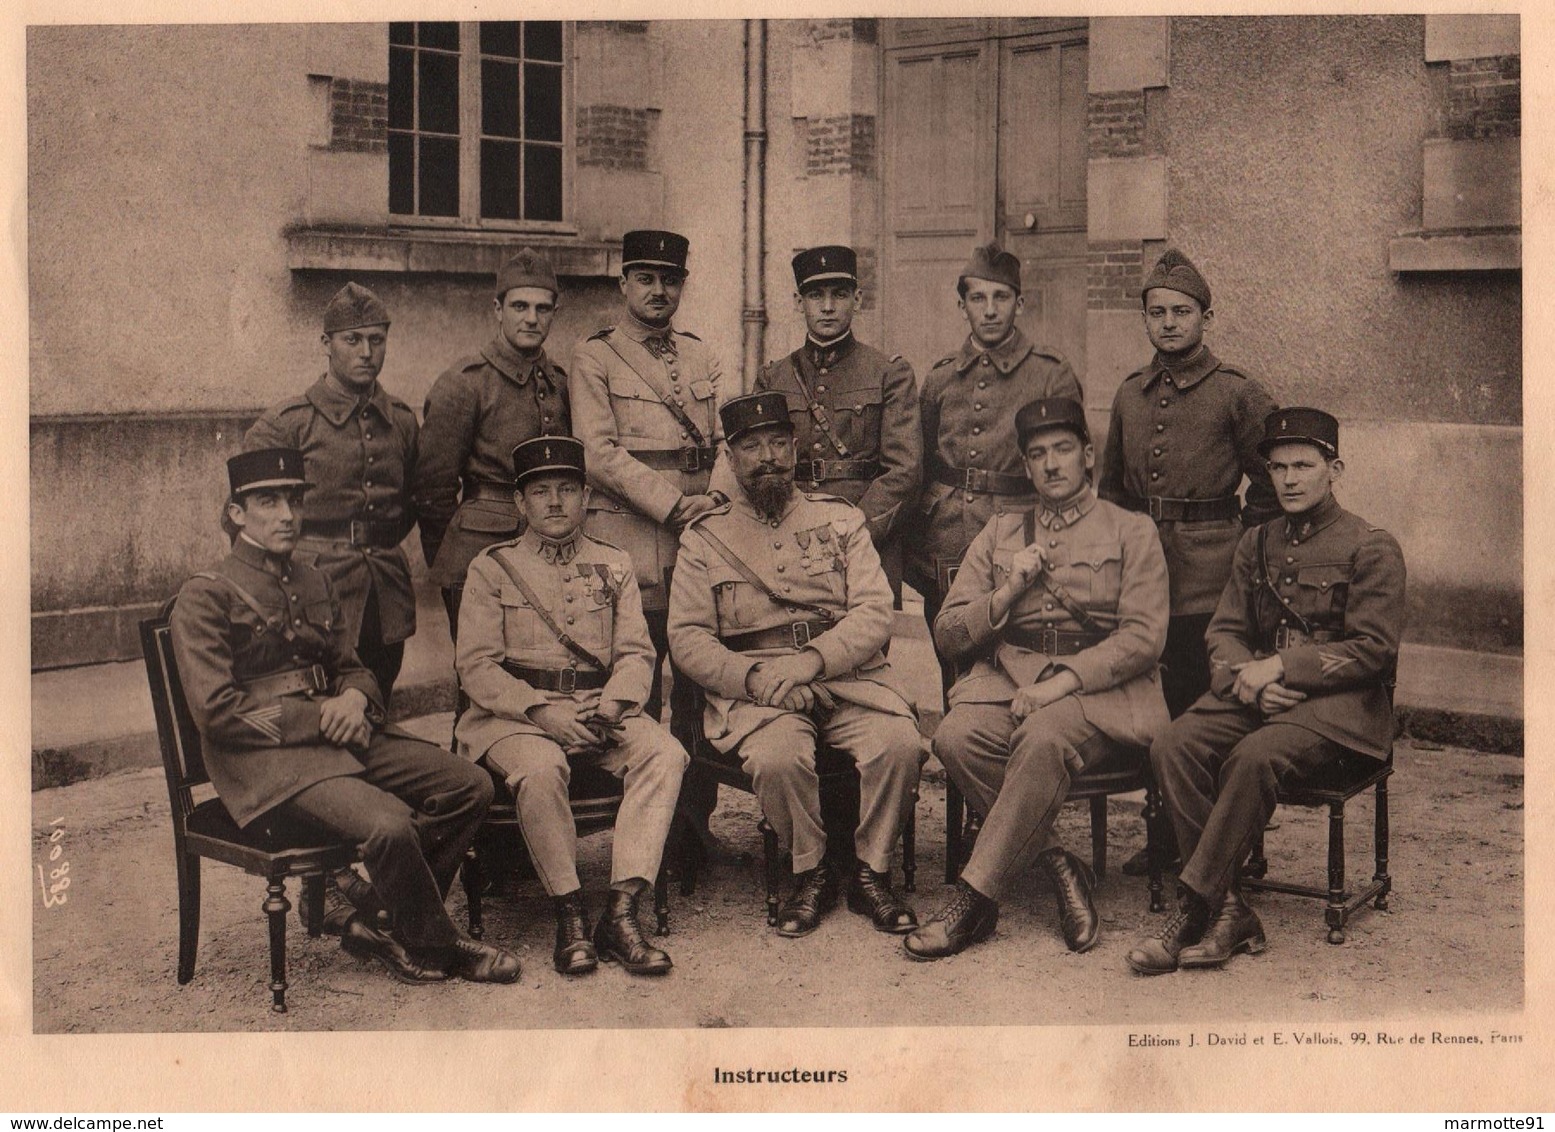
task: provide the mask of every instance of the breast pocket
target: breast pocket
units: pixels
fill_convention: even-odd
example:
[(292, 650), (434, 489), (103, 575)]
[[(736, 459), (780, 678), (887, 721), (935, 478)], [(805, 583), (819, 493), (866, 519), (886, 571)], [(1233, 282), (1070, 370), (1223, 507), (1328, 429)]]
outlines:
[(1349, 562), (1314, 564), (1301, 567), (1297, 570), (1295, 600), (1297, 612), (1310, 619), (1335, 627), (1341, 625), (1346, 607), (1352, 566)]
[(618, 434), (623, 441), (642, 440), (682, 442), (679, 437), (680, 428), (673, 416), (655, 394), (636, 373), (628, 369), (620, 370), (612, 369), (607, 378), (607, 385)]
[(846, 443), (854, 457), (872, 455), (878, 449), (883, 407), (883, 390), (877, 386), (868, 388), (839, 389), (831, 397), (835, 407), (832, 414), (838, 436)]
[(501, 607), (505, 648), (509, 650), (533, 648), (543, 644), (550, 636), (542, 637), (542, 623), (529, 601), (517, 587), (503, 583), (498, 592), (498, 600)]
[(709, 570), (709, 582), (713, 593), (719, 633), (723, 635), (733, 632), (745, 631), (754, 627), (768, 604), (767, 600), (737, 573), (731, 569), (714, 568)]
[(1122, 567), (1122, 551), (1120, 546), (1076, 546), (1072, 548), (1069, 567), (1063, 571), (1065, 585), (1077, 600), (1088, 607), (1115, 611), (1120, 594)]

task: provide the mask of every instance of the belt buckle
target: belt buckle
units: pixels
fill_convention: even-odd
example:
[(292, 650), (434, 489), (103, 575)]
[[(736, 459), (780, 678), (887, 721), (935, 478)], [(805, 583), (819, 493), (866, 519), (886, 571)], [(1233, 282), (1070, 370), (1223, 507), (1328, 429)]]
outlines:
[(1058, 632), (1055, 627), (1049, 625), (1043, 627), (1040, 631), (1041, 652), (1049, 656), (1057, 656), (1059, 647)]
[(327, 673), (321, 664), (315, 663), (304, 671), (309, 681), (308, 692), (324, 693), (328, 690), (329, 682)]
[(976, 468), (967, 468), (965, 472), (963, 487), (965, 491), (974, 492), (983, 492), (987, 491), (988, 475), (986, 469)]
[(679, 449), (680, 461), (680, 471), (687, 473), (697, 473), (701, 468), (701, 450), (694, 445)]
[(826, 478), (826, 461), (821, 459), (814, 459), (809, 461), (810, 469), (809, 482), (818, 485)]
[(1146, 496), (1147, 512), (1152, 520), (1158, 522), (1164, 521), (1164, 498), (1159, 496)]
[(577, 668), (570, 666), (560, 670), (558, 674), (558, 691), (564, 694), (571, 694), (575, 692), (577, 687)]
[(366, 520), (351, 519), (348, 525), (348, 542), (354, 548), (369, 546), (369, 534)]
[(801, 649), (807, 646), (811, 640), (810, 627), (808, 622), (792, 622), (790, 628), (795, 648)]

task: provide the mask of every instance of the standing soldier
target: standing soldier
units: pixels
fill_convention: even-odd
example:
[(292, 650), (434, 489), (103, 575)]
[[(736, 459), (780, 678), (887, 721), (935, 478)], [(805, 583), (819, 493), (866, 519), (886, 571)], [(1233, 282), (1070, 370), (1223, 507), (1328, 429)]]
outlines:
[[(958, 353), (938, 361), (925, 380), (920, 399), (925, 472), (918, 537), (908, 550), (907, 579), (924, 597), (925, 615), (931, 630), (956, 569), (971, 542), (993, 516), (1028, 511), (1036, 501), (1009, 423), (1020, 407), (1038, 398), (1068, 397), (1084, 403), (1080, 382), (1067, 360), (1058, 352), (1032, 343), (1015, 323), (1023, 308), (1020, 260), (993, 243), (977, 248), (958, 279), (959, 304), (971, 331)], [(947, 688), (954, 674), (941, 663)]]
[(1404, 557), (1395, 538), (1340, 507), (1332, 488), (1343, 472), (1336, 418), (1316, 409), (1290, 408), (1269, 415), (1262, 446), (1283, 515), (1243, 534), (1206, 636), (1213, 669), (1211, 688), (1152, 744), (1151, 760), (1185, 860), (1180, 877), (1180, 911), (1161, 931), (1129, 951), (1127, 962), (1139, 974), (1156, 975), (1184, 967), (1220, 967), (1239, 951), (1260, 952), (1267, 946), (1261, 923), (1243, 898), (1237, 878), (1254, 842), (1276, 808), (1276, 786), (1283, 778), (1305, 775), (1347, 752), (1382, 760), (1392, 748), (1394, 718), (1388, 688), (1396, 668), (1406, 609)]
[[(1276, 405), (1260, 382), (1221, 362), (1202, 341), (1213, 322), (1210, 287), (1193, 264), (1176, 249), (1168, 249), (1145, 279), (1141, 291), (1145, 330), (1157, 352), (1150, 363), (1127, 377), (1115, 396), (1098, 486), (1101, 498), (1150, 516), (1156, 522), (1169, 570), (1171, 614), (1163, 658), (1163, 690), (1171, 717), (1180, 716), (1211, 684), (1204, 634), (1227, 578), (1241, 531), (1279, 514), (1259, 445), (1265, 418)], [(1143, 849), (1122, 866), (1127, 875), (1143, 875), (1147, 866)], [(1244, 506), (1236, 494), (1245, 473), (1249, 482)]]
[(796, 433), (795, 481), (804, 491), (825, 491), (859, 507), (868, 519), (867, 529), (879, 552), (894, 594), (899, 594), (902, 570), (900, 541), (894, 537), (921, 484), (922, 439), (916, 383), (911, 365), (898, 355), (889, 358), (854, 338), (850, 328), (861, 301), (854, 249), (844, 246), (821, 246), (801, 252), (791, 260), (796, 284), (795, 306), (805, 319), (808, 340), (786, 357), (766, 364), (757, 376), (757, 389), (783, 392)]
[[(620, 550), (580, 534), (588, 498), (583, 447), (576, 439), (539, 437), (515, 447), (511, 461), (526, 533), (478, 554), (470, 566), (458, 645), (458, 670), (473, 704), (456, 727), (461, 750), (504, 779), (515, 797), (523, 838), (556, 912), (555, 968), (567, 976), (592, 972), (600, 958), (619, 961), (632, 974), (664, 974), (672, 967), (669, 955), (645, 942), (637, 917), (637, 902), (656, 877), (688, 756), (659, 723), (640, 714), (651, 685), (653, 653), (630, 560)], [(576, 857), (576, 830), (568, 799), (569, 760), (590, 759), (626, 782), (615, 826), (610, 896), (591, 943)]]

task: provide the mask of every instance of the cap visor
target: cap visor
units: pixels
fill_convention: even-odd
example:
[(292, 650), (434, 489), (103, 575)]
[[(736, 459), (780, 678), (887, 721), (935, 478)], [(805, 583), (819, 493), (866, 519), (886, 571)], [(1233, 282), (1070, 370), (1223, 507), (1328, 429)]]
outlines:
[(539, 475), (551, 473), (559, 473), (574, 476), (581, 480), (585, 479), (585, 472), (574, 465), (555, 464), (526, 469), (521, 476), (516, 477), (516, 483), (520, 485), (527, 480)]
[(266, 480), (256, 481), (245, 484), (239, 489), (239, 493), (245, 493), (258, 490), (282, 487), (298, 487), (306, 489), (313, 488), (313, 484), (304, 480), (289, 478), (278, 478)]
[(830, 272), (811, 275), (798, 284), (801, 289), (812, 284), (820, 282), (839, 280), (847, 281), (856, 285), (858, 281), (856, 275), (843, 272)]

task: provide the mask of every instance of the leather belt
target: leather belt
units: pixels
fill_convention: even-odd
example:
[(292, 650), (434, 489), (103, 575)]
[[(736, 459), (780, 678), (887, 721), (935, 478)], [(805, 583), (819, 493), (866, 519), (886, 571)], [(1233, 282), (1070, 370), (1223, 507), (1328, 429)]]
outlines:
[(1073, 631), (1063, 631), (1049, 627), (1035, 630), (1010, 627), (1003, 631), (1004, 642), (1052, 656), (1073, 655), (1104, 641), (1108, 635)]
[(329, 677), (321, 664), (315, 664), (309, 667), (286, 671), (252, 679), (243, 684), (244, 690), (253, 695), (264, 696), (310, 695), (327, 693), (329, 689)]
[(872, 480), (879, 476), (881, 469), (878, 460), (801, 460), (796, 462), (794, 469), (794, 479), (798, 482), (818, 483), (833, 480)]
[(354, 547), (392, 548), (398, 546), (404, 535), (404, 528), (400, 522), (385, 520), (321, 520), (307, 519), (302, 524), (302, 536), (347, 542)]
[(687, 473), (709, 470), (713, 467), (718, 451), (715, 446), (703, 447), (690, 446), (677, 449), (661, 450), (628, 450), (628, 454), (641, 463), (654, 470), (676, 470)]
[(1188, 522), (1237, 519), (1240, 513), (1240, 503), (1235, 495), (1227, 497), (1202, 500), (1173, 498), (1154, 496), (1145, 497), (1123, 496), (1116, 501), (1119, 505), (1129, 510), (1147, 514), (1156, 522)]
[(759, 630), (727, 636), (721, 639), (723, 645), (730, 650), (743, 653), (761, 649), (784, 648), (802, 649), (834, 626), (833, 622), (815, 620), (794, 622)]
[(505, 660), (500, 665), (507, 673), (539, 689), (568, 693), (578, 690), (591, 690), (603, 688), (609, 679), (609, 673), (596, 670), (581, 670), (571, 666), (559, 669), (534, 668)]
[(462, 503), (477, 500), (490, 500), (504, 502), (511, 505), (514, 503), (515, 485), (486, 481), (464, 480), (462, 487)]
[(1035, 490), (1030, 480), (1025, 476), (994, 472), (977, 468), (955, 468), (936, 458), (932, 461), (932, 474), (937, 481), (958, 490), (982, 494), (1027, 495)]
[(1274, 650), (1299, 647), (1309, 644), (1333, 643), (1345, 639), (1341, 632), (1326, 630), (1317, 630), (1306, 632), (1289, 626), (1281, 625), (1276, 628), (1274, 636)]

